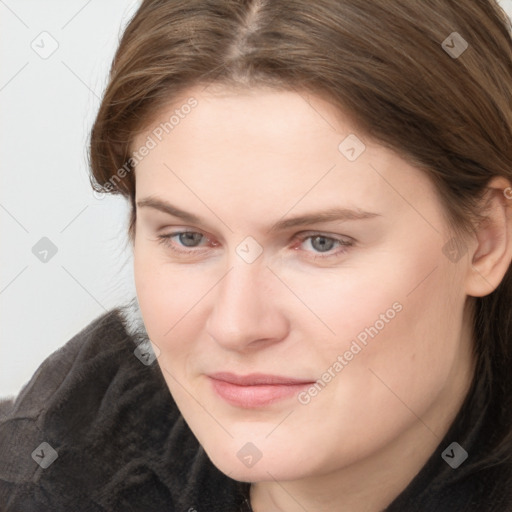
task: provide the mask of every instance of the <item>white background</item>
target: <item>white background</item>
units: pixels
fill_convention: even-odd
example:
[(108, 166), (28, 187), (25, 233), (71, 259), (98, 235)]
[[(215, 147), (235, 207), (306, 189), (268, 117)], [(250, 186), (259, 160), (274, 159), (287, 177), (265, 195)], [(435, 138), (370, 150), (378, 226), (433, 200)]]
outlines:
[[(89, 183), (86, 149), (89, 132), (106, 82), (108, 70), (123, 27), (138, 6), (138, 2), (123, 0), (0, 0), (1, 63), (0, 70), (0, 226), (1, 238), (0, 287), (0, 396), (14, 395), (26, 383), (43, 360), (96, 317), (134, 295), (130, 256), (126, 239), (128, 209), (123, 198), (108, 196), (100, 200), (96, 198)], [(31, 248), (43, 237), (48, 237), (59, 251), (45, 264), (35, 257)], [(44, 50), (58, 43), (58, 49), (44, 60), (31, 47), (33, 40)], [(45, 30), (57, 43), (47, 36), (38, 36)]]
[[(0, 33), (3, 40), (0, 49), (0, 227), (2, 247), (0, 265), (0, 397), (16, 395), (43, 360), (99, 315), (134, 296), (131, 257), (126, 238), (128, 209), (124, 199), (110, 196), (100, 199), (95, 197), (89, 184), (86, 151), (88, 135), (106, 80), (109, 66), (123, 28), (138, 5), (138, 0), (0, 0)], [(32, 247), (43, 237), (48, 237), (57, 248), (57, 253), (44, 264), (32, 252)], [(58, 44), (56, 51), (45, 60), (31, 46), (43, 53)], [(502, 0), (502, 5), (512, 16), (512, 0)]]

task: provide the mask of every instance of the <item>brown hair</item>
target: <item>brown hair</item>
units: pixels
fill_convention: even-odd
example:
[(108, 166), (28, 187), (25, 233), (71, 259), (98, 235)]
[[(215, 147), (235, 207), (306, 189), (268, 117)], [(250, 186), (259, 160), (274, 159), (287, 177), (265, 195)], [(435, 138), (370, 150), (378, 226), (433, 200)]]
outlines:
[[(512, 181), (512, 46), (510, 20), (494, 0), (230, 0), (145, 0), (126, 28), (112, 65), (110, 77), (91, 135), (89, 153), (95, 190), (122, 194), (131, 200), (130, 236), (133, 240), (136, 217), (134, 159), (130, 157), (133, 140), (172, 100), (192, 86), (211, 83), (240, 87), (268, 86), (280, 89), (302, 91), (322, 96), (356, 121), (361, 133), (393, 150), (429, 175), (445, 207), (447, 219), (461, 240), (481, 217), (480, 201), (491, 177), (501, 175)], [(495, 431), (486, 464), (512, 451), (512, 273), (510, 267), (496, 291), (475, 301), (474, 330), (477, 361), (475, 379), (485, 379)]]

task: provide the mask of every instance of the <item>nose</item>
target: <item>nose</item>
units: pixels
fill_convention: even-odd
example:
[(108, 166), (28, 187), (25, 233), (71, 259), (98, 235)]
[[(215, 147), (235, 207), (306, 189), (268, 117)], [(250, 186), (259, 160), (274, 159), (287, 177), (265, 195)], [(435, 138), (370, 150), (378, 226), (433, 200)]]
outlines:
[(279, 307), (276, 286), (276, 280), (271, 271), (263, 264), (248, 264), (242, 261), (236, 263), (217, 286), (212, 309), (206, 324), (207, 333), (219, 344), (226, 349), (241, 352), (265, 347), (283, 340), (287, 335), (289, 328), (289, 322), (283, 309)]

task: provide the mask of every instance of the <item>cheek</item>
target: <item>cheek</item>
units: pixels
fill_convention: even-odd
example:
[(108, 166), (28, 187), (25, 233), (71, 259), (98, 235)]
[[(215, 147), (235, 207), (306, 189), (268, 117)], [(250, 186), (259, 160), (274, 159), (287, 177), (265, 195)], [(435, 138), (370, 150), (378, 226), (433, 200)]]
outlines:
[(190, 366), (189, 361), (194, 360), (194, 355), (196, 348), (195, 342), (198, 338), (198, 325), (189, 321), (189, 315), (202, 290), (188, 280), (187, 286), (178, 272), (172, 272), (154, 258), (144, 258), (141, 252), (134, 259), (135, 282), (138, 300), (147, 333), (153, 344), (159, 348), (157, 362), (170, 391), (182, 411), (190, 417), (193, 413), (186, 395), (182, 396), (182, 390), (180, 383), (184, 385), (187, 380), (187, 370)]
[(351, 446), (338, 446), (337, 455), (350, 457), (367, 453), (376, 447), (383, 445), (411, 426), (421, 418), (435, 430), (436, 423), (429, 414), (437, 404), (443, 403), (445, 390), (450, 389), (459, 358), (464, 349), (460, 338), (464, 297), (451, 264), (432, 253), (393, 263), (381, 261), (389, 272), (377, 280), (378, 272), (370, 272), (371, 277), (351, 282), (346, 279), (331, 279), (331, 284), (319, 282), (317, 287), (329, 291), (329, 301), (312, 293), (303, 295), (303, 299), (336, 334), (327, 332), (318, 343), (311, 343), (319, 329), (319, 323), (303, 321), (300, 328), (304, 343), (310, 343), (307, 359), (315, 369), (318, 385), (301, 398), (298, 418), (307, 419), (307, 426), (298, 428), (304, 437), (322, 429), (326, 440), (313, 439), (319, 446), (319, 452), (332, 450), (332, 438), (340, 437), (351, 440)]
[[(460, 333), (464, 301), (461, 276), (456, 275), (456, 270), (432, 240), (431, 250), (419, 252), (411, 248), (395, 254), (382, 255), (378, 260), (381, 264), (361, 269), (342, 270), (344, 274), (326, 273), (314, 280), (314, 287), (303, 277), (290, 278), (291, 286), (317, 318), (305, 310), (299, 315), (301, 338), (310, 345), (309, 360), (315, 361), (319, 379), (331, 382), (333, 373), (338, 384), (325, 386), (336, 390), (338, 403), (350, 404), (360, 414), (367, 415), (373, 401), (376, 411), (382, 411), (382, 400), (394, 411), (397, 406), (405, 409), (394, 393), (403, 400), (424, 408), (447, 381), (460, 349)], [(364, 396), (365, 400), (353, 400), (354, 396)]]
[(134, 247), (134, 276), (138, 301), (148, 336), (160, 351), (158, 361), (171, 392), (178, 399), (182, 390), (172, 376), (182, 382), (191, 380), (196, 373), (196, 361), (203, 358), (205, 334), (204, 330), (215, 293), (215, 285), (223, 275), (211, 268), (200, 269), (195, 265), (178, 265), (169, 263), (163, 251), (141, 244)]
[(143, 243), (134, 246), (134, 273), (136, 292), (147, 332), (150, 338), (163, 350), (173, 339), (172, 334), (176, 326), (205, 292), (205, 282), (201, 282), (192, 275), (188, 275), (186, 270), (172, 268), (162, 257), (160, 251), (148, 247)]

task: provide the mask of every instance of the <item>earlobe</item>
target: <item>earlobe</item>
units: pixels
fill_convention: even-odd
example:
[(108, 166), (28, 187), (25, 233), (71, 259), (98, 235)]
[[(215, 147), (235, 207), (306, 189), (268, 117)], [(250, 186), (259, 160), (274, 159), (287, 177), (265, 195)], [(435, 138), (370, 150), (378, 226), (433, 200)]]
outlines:
[(507, 190), (511, 190), (511, 183), (503, 177), (495, 177), (489, 182), (483, 201), (485, 208), (483, 212), (488, 218), (475, 229), (476, 243), (474, 249), (470, 253), (471, 265), (468, 269), (466, 284), (466, 295), (477, 297), (485, 296), (493, 292), (502, 280), (511, 263), (512, 257), (512, 199), (508, 198)]

